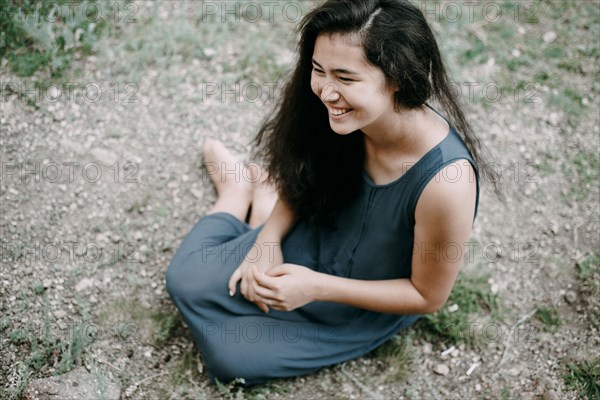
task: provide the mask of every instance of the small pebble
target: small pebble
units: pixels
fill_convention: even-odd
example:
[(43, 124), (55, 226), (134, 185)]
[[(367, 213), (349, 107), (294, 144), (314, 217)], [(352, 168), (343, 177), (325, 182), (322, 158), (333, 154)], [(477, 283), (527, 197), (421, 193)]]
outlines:
[(577, 295), (574, 291), (570, 290), (566, 292), (564, 296), (565, 300), (568, 304), (574, 304), (577, 300)]
[(87, 278), (83, 278), (76, 284), (75, 289), (78, 292), (80, 292), (86, 289), (94, 286), (94, 281), (91, 279)]
[(545, 43), (550, 43), (557, 39), (557, 35), (554, 31), (550, 31), (548, 32), (547, 32), (543, 35), (543, 39)]
[(432, 347), (430, 343), (426, 343), (422, 345), (422, 350), (424, 354), (431, 354), (432, 350)]
[(555, 391), (553, 390), (549, 390), (545, 392), (543, 396), (543, 400), (559, 400), (559, 398)]
[(549, 117), (548, 118), (548, 123), (553, 126), (558, 126), (560, 122), (560, 117), (558, 113), (550, 113)]
[(456, 348), (455, 346), (451, 346), (451, 347), (445, 350), (441, 353), (441, 356), (445, 356), (453, 352)]
[(433, 370), (436, 374), (444, 376), (448, 374), (449, 372), (449, 367), (444, 364), (439, 364), (435, 366)]
[(550, 390), (555, 388), (555, 382), (551, 379), (547, 377), (543, 377), (545, 378), (542, 378), (541, 383), (544, 387), (550, 389)]

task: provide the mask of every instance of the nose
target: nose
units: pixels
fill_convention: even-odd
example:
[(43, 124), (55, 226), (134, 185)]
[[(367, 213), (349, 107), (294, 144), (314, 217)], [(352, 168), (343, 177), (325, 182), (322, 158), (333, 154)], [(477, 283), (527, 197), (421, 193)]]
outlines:
[(323, 102), (333, 102), (337, 101), (340, 97), (340, 95), (335, 84), (336, 83), (331, 82), (326, 84), (325, 85), (320, 93), (320, 97)]

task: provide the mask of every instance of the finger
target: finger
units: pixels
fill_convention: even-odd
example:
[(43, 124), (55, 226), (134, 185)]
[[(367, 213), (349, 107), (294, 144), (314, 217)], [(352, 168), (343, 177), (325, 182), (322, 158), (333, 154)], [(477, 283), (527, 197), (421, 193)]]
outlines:
[(248, 298), (248, 279), (242, 277), (240, 285), (240, 290), (242, 294), (245, 298)]
[(277, 277), (273, 277), (260, 272), (256, 272), (254, 275), (254, 279), (255, 279), (258, 285), (275, 291), (276, 287)]
[(241, 271), (239, 267), (238, 267), (231, 276), (228, 283), (229, 292), (230, 296), (232, 296), (236, 293), (236, 289), (237, 283), (241, 278)]
[(258, 285), (255, 278), (255, 272), (257, 268), (255, 264), (254, 264), (250, 266), (250, 268), (246, 271), (248, 272), (248, 276), (247, 283), (248, 287), (247, 288), (249, 296), (248, 297), (249, 300), (254, 302), (258, 301), (256, 293), (256, 290), (255, 290)]
[(257, 286), (255, 289), (256, 294), (261, 298), (266, 300), (273, 301), (278, 301), (277, 293), (274, 291), (265, 287)]
[(286, 311), (283, 305), (277, 304), (272, 304), (270, 305), (272, 309), (280, 311)]
[(263, 302), (257, 302), (258, 307), (264, 312), (267, 313), (269, 312), (269, 307)]

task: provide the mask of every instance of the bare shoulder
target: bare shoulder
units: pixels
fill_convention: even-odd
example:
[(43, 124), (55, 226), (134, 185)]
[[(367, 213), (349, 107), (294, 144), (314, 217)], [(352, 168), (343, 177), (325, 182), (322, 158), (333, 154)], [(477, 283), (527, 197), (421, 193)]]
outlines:
[(464, 235), (465, 230), (470, 231), (474, 216), (476, 201), (477, 184), (474, 168), (467, 159), (460, 159), (449, 164), (443, 168), (429, 181), (418, 200), (415, 212), (416, 229), (436, 232), (441, 237), (454, 234)]

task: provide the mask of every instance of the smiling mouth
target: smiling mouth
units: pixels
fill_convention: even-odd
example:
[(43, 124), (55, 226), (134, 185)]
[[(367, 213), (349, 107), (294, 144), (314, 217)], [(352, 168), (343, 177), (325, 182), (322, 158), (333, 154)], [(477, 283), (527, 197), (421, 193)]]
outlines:
[(329, 111), (330, 114), (334, 116), (340, 116), (346, 114), (354, 109), (348, 108), (340, 109), (338, 108), (334, 108), (328, 107)]

